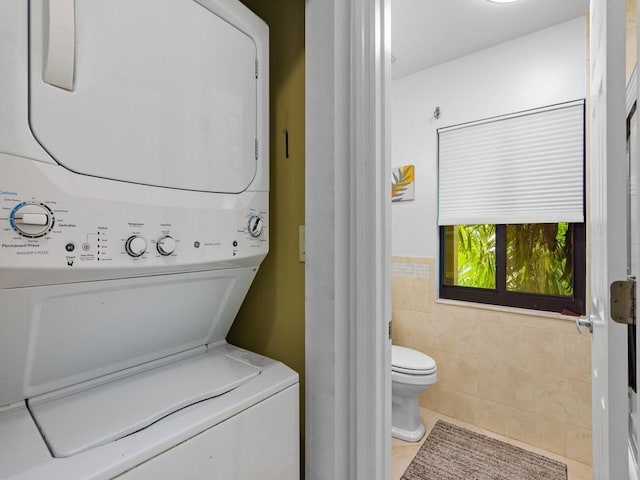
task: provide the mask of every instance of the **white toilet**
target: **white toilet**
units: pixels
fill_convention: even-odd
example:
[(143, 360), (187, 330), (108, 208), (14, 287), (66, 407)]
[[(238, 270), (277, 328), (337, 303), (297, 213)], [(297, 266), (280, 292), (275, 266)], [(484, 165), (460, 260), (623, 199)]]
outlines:
[(430, 385), (437, 381), (437, 368), (436, 363), (432, 358), (425, 354), (409, 348), (393, 345), (392, 350), (392, 436), (405, 441), (416, 442), (422, 438), (425, 432), (425, 428), (421, 418), (418, 398), (426, 389)]

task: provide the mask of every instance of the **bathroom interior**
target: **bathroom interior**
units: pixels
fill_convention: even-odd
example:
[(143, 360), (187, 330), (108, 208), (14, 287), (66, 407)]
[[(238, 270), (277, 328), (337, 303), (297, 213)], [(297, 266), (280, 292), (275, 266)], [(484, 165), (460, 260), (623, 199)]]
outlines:
[[(568, 2), (545, 19), (546, 25), (526, 31), (515, 32), (507, 12), (519, 4), (478, 2), (478, 11), (462, 13), (439, 6), (392, 0), (392, 62), (391, 113), (392, 165), (401, 183), (404, 167), (413, 166), (413, 195), (392, 203), (392, 299), (393, 343), (429, 355), (437, 367), (437, 382), (427, 382), (419, 399), (420, 413), (428, 433), (418, 442), (392, 439), (393, 480), (400, 478), (437, 420), (441, 419), (567, 463), (569, 480), (592, 478), (591, 355), (590, 336), (578, 333), (574, 316), (554, 312), (439, 298), (440, 277), (445, 275), (438, 219), (438, 129), (488, 119), (586, 98), (588, 86), (588, 2)], [(634, 58), (636, 41), (636, 2), (627, 1), (627, 58)], [(483, 15), (503, 16), (504, 31), (512, 29), (501, 40), (491, 39), (490, 22), (483, 24)], [(416, 58), (415, 45), (434, 50), (451, 42), (451, 57), (424, 54), (423, 65)], [(437, 25), (424, 19), (429, 9), (438, 16)], [(529, 18), (545, 16), (529, 4)], [(627, 81), (635, 65), (627, 60)], [(480, 32), (480, 40), (462, 32)]]

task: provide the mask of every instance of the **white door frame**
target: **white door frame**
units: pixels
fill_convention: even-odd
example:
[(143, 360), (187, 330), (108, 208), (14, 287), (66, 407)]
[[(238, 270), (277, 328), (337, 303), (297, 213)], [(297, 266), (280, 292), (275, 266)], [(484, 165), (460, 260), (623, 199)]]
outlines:
[(612, 281), (625, 279), (627, 270), (626, 205), (626, 151), (625, 64), (625, 3), (621, 0), (591, 0), (590, 52), (590, 90), (589, 113), (590, 119), (589, 152), (589, 256), (591, 284), (591, 312), (594, 323), (592, 342), (592, 360), (593, 471), (594, 480), (628, 479), (627, 420), (628, 413), (626, 327), (617, 324), (610, 319), (609, 304), (609, 286)]
[[(637, 63), (627, 84), (626, 97), (626, 111), (628, 119), (633, 106), (636, 102), (638, 98), (638, 78)], [(629, 476), (630, 480), (638, 480), (637, 462), (638, 458), (635, 458), (630, 439), (629, 443)], [(637, 152), (640, 145), (640, 137), (636, 135), (636, 140), (629, 155), (629, 162), (637, 162), (638, 156)], [(635, 255), (635, 258), (640, 258), (640, 246), (633, 243), (631, 245), (631, 256)], [(636, 373), (640, 365), (639, 358), (636, 356)], [(635, 411), (638, 411), (639, 400), (636, 394), (636, 400)], [(628, 227), (633, 228), (633, 224), (631, 222)], [(636, 333), (636, 342), (640, 336)], [(630, 216), (633, 211), (628, 211)], [(635, 312), (639, 311), (638, 305)], [(638, 113), (636, 111), (636, 123)], [(632, 274), (636, 270), (632, 268)], [(639, 441), (636, 437), (635, 442)], [(633, 201), (633, 197), (630, 199)], [(630, 432), (630, 435), (634, 433)]]
[(338, 479), (387, 480), (390, 474), (390, 444), (391, 424), (389, 323), (391, 315), (390, 280), (390, 167), (388, 90), (390, 86), (390, 0), (306, 0), (306, 289), (306, 426), (305, 479), (310, 480)]

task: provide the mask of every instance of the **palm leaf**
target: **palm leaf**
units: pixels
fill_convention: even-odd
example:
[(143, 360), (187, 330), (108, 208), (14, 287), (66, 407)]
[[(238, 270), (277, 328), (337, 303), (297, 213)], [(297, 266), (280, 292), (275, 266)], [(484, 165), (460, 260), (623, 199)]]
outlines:
[(392, 199), (395, 199), (402, 196), (402, 195), (408, 188), (414, 180), (414, 165), (407, 165), (393, 171), (392, 174), (392, 189), (391, 193), (392, 195)]

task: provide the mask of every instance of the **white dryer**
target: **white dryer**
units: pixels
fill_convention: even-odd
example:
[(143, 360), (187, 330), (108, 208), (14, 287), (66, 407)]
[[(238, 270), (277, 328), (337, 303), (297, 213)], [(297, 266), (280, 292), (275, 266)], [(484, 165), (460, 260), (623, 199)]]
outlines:
[(299, 479), (298, 375), (284, 364), (227, 344), (225, 338), (268, 247), (269, 221), (268, 194), (268, 30), (265, 24), (236, 0), (1, 0), (0, 5), (0, 479), (77, 480), (120, 479)]

